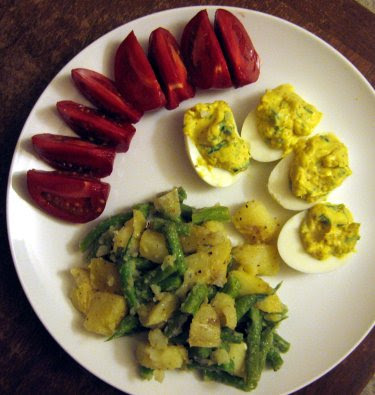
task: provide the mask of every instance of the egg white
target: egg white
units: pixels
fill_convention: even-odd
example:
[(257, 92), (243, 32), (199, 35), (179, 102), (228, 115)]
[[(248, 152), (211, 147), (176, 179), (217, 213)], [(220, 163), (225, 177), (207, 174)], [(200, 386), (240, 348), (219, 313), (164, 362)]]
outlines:
[(248, 142), (250, 146), (250, 154), (253, 159), (260, 162), (272, 162), (281, 159), (283, 155), (283, 150), (270, 147), (263, 139), (259, 133), (257, 129), (256, 122), (256, 111), (252, 110), (247, 116), (243, 124), (241, 132), (241, 136), (244, 140)]
[(290, 185), (289, 175), (289, 171), (294, 155), (295, 154), (291, 153), (284, 158), (275, 166), (270, 175), (268, 181), (268, 190), (271, 195), (280, 205), (286, 209), (290, 210), (299, 211), (304, 210), (311, 207), (318, 202), (322, 201), (323, 199), (311, 203), (304, 200), (295, 196), (292, 191)]
[(335, 270), (347, 263), (347, 257), (351, 254), (349, 254), (342, 258), (339, 258), (332, 256), (324, 260), (319, 260), (314, 258), (305, 251), (300, 238), (299, 231), (300, 226), (305, 216), (307, 211), (305, 210), (291, 217), (284, 225), (279, 235), (277, 245), (280, 256), (286, 264), (296, 270), (306, 273), (323, 273)]
[(235, 174), (235, 175), (228, 171), (223, 169), (210, 166), (203, 165), (205, 162), (194, 142), (189, 136), (185, 135), (185, 147), (191, 162), (194, 168), (197, 173), (205, 182), (214, 187), (226, 187), (231, 185), (237, 181), (241, 174), (242, 173)]

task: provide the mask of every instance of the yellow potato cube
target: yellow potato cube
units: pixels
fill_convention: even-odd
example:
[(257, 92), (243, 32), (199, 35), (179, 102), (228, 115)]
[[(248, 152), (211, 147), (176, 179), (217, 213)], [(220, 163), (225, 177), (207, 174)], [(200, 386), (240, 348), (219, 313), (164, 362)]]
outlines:
[(239, 295), (241, 296), (251, 294), (270, 294), (273, 290), (271, 286), (266, 282), (260, 278), (249, 274), (243, 271), (236, 270), (232, 270), (229, 274), (229, 276), (234, 276), (240, 283), (240, 290)]
[(220, 292), (219, 291), (211, 302), (211, 304), (217, 313), (219, 317), (220, 321), (222, 327), (227, 327), (231, 329), (235, 329), (237, 322), (237, 317), (235, 305), (235, 301), (232, 297), (227, 294)]
[(93, 289), (90, 282), (89, 271), (83, 268), (74, 268), (70, 271), (73, 277), (76, 284), (76, 287), (71, 290), (70, 296), (73, 306), (79, 311), (85, 314), (87, 313), (90, 303), (92, 297), (94, 293)]
[(84, 323), (85, 329), (94, 333), (108, 336), (113, 334), (116, 328), (127, 312), (127, 307), (124, 298), (121, 296), (105, 292), (95, 292), (91, 300)]
[(268, 296), (264, 299), (258, 302), (257, 301), (256, 307), (261, 310), (267, 313), (280, 313), (284, 312), (284, 306), (276, 293)]
[(155, 327), (164, 323), (168, 320), (177, 309), (179, 305), (179, 302), (177, 296), (173, 294), (165, 292), (166, 293), (161, 294), (159, 303), (150, 303), (146, 305), (141, 306), (138, 311), (139, 317), (141, 322), (143, 326), (148, 327)]
[(88, 266), (90, 271), (90, 281), (94, 290), (112, 293), (121, 293), (121, 284), (117, 267), (114, 263), (105, 261), (103, 258), (93, 258), (90, 262)]
[(143, 233), (141, 237), (139, 247), (141, 256), (153, 262), (162, 264), (164, 259), (168, 254), (168, 251), (165, 238), (162, 233), (147, 229)]
[(245, 362), (247, 346), (246, 343), (242, 342), (243, 343), (231, 343), (229, 347), (229, 355), (230, 359), (234, 362), (234, 375), (241, 377), (245, 377)]
[(190, 347), (219, 347), (221, 343), (221, 333), (220, 320), (217, 313), (213, 307), (209, 304), (202, 304), (192, 320), (190, 327), (188, 340)]

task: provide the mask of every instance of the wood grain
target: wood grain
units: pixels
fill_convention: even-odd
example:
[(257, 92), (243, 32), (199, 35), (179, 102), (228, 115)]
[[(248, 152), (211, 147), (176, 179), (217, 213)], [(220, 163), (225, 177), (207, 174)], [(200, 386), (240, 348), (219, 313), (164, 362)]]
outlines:
[[(375, 16), (354, 1), (296, 0), (213, 1), (151, 0), (136, 1), (116, 0), (75, 0), (65, 1), (43, 0), (2, 0), (0, 4), (0, 159), (1, 217), (0, 254), (2, 261), (0, 267), (0, 393), (36, 393), (50, 394), (89, 393), (114, 394), (118, 392), (86, 371), (60, 348), (37, 318), (25, 296), (16, 274), (8, 244), (6, 231), (5, 198), (8, 173), (14, 148), (27, 116), (37, 99), (57, 72), (82, 49), (98, 37), (120, 25), (144, 15), (171, 8), (192, 5), (228, 5), (254, 9), (280, 17), (297, 24), (322, 38), (348, 58), (374, 86), (375, 82)], [(375, 333), (373, 330), (356, 350), (338, 366), (318, 381), (296, 393), (300, 395), (325, 394), (360, 394), (363, 388), (375, 372)]]

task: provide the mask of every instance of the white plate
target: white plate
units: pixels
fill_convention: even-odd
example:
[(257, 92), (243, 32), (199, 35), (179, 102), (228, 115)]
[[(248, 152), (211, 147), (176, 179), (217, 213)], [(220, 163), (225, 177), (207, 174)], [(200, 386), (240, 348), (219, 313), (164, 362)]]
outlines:
[[(129, 152), (116, 157), (114, 172), (107, 180), (113, 186), (103, 218), (176, 185), (182, 185), (188, 190), (188, 204), (203, 206), (218, 202), (232, 206), (249, 199), (262, 199), (283, 221), (292, 214), (278, 207), (268, 195), (266, 183), (272, 164), (253, 164), (248, 172), (237, 184), (225, 189), (213, 189), (199, 179), (192, 168), (185, 152), (181, 129), (184, 110), (198, 102), (225, 99), (233, 108), (238, 125), (242, 124), (249, 110), (253, 109), (264, 90), (287, 82), (292, 83), (300, 94), (325, 114), (318, 130), (335, 132), (348, 145), (353, 175), (332, 195), (331, 201), (347, 203), (362, 226), (358, 251), (347, 265), (335, 272), (321, 275), (306, 275), (284, 268), (278, 277), (269, 279), (272, 284), (285, 280), (279, 294), (289, 307), (289, 319), (283, 322), (280, 333), (292, 343), (291, 351), (285, 355), (285, 364), (279, 372), (265, 371), (257, 389), (256, 394), (277, 394), (291, 392), (307, 384), (326, 372), (346, 356), (368, 332), (373, 324), (375, 305), (373, 281), (375, 277), (374, 252), (375, 222), (371, 218), (375, 210), (374, 112), (375, 96), (371, 86), (351, 64), (330, 46), (301, 28), (277, 18), (249, 10), (228, 8), (241, 19), (250, 34), (262, 60), (261, 76), (257, 83), (242, 88), (219, 91), (202, 91), (173, 111), (161, 110), (149, 113), (136, 125), (137, 131)], [(167, 28), (179, 39), (184, 26), (202, 7), (191, 7), (171, 10), (144, 17), (117, 28), (91, 44), (66, 65), (51, 82), (36, 104), (25, 125), (16, 148), (9, 179), (7, 215), (10, 243), (16, 268), (23, 287), (37, 315), (58, 343), (77, 361), (95, 375), (115, 387), (133, 394), (176, 394), (204, 394), (208, 391), (223, 394), (242, 392), (216, 383), (205, 383), (191, 373), (167, 373), (163, 384), (141, 381), (138, 377), (133, 354), (134, 340), (124, 339), (108, 342), (82, 331), (82, 319), (72, 307), (68, 297), (71, 282), (68, 269), (83, 263), (77, 248), (79, 240), (94, 224), (76, 226), (60, 222), (42, 213), (31, 202), (25, 187), (25, 172), (30, 168), (47, 169), (33, 154), (29, 137), (40, 132), (71, 133), (59, 118), (54, 107), (57, 100), (69, 99), (85, 102), (75, 89), (70, 79), (70, 70), (75, 67), (90, 68), (111, 76), (113, 55), (120, 42), (133, 29), (145, 48), (150, 32), (161, 25)], [(207, 7), (212, 18), (216, 8)]]

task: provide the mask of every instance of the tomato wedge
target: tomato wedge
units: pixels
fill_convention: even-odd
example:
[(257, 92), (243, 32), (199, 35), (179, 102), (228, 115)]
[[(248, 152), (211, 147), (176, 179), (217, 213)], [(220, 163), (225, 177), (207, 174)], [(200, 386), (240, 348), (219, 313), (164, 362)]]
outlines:
[(237, 17), (228, 11), (223, 9), (218, 9), (215, 14), (215, 21), (214, 25), (218, 38), (222, 45), (224, 54), (227, 60), (234, 85), (238, 87), (255, 82), (258, 78), (260, 73), (260, 60), (258, 55), (246, 30), (243, 25)]
[(74, 223), (86, 223), (98, 217), (104, 210), (108, 197), (110, 189), (109, 184), (88, 176), (81, 176), (54, 171), (41, 171), (33, 169), (27, 172), (27, 185), (30, 196), (39, 207), (48, 214), (66, 221)]
[(135, 123), (139, 121), (143, 114), (142, 112), (136, 109), (129, 103), (125, 101), (119, 92), (114, 82), (105, 76), (95, 71), (83, 68), (76, 68), (71, 71), (71, 76), (78, 90), (94, 105), (108, 113), (119, 117), (125, 121)]
[(115, 82), (122, 96), (141, 111), (146, 111), (155, 109), (166, 105), (166, 99), (149, 61), (146, 56), (133, 31), (122, 41), (116, 52), (115, 59)]
[(131, 140), (134, 135), (136, 130), (131, 124), (112, 120), (103, 113), (98, 110), (70, 101), (59, 101), (56, 105), (59, 113), (64, 120), (70, 127), (74, 131), (80, 136), (95, 143), (106, 145), (115, 148), (117, 152), (126, 152), (129, 148)]
[(181, 52), (189, 73), (192, 84), (197, 87), (203, 89), (217, 88), (218, 89), (231, 87), (232, 84), (227, 64), (215, 33), (210, 21), (206, 10), (202, 10), (188, 22), (184, 29), (181, 40)]
[(149, 57), (152, 64), (160, 77), (162, 87), (167, 98), (166, 108), (170, 110), (178, 107), (179, 103), (189, 98), (194, 97), (195, 91), (188, 81), (187, 71), (180, 54), (179, 46), (173, 35), (167, 30), (163, 28), (158, 28), (151, 33), (149, 40)]
[(77, 137), (65, 136), (46, 133), (32, 136), (32, 144), (39, 157), (56, 169), (60, 170), (71, 171), (96, 177), (105, 177), (111, 174), (113, 168), (113, 164), (115, 156), (115, 149), (108, 147), (101, 147), (89, 142), (83, 140)]

